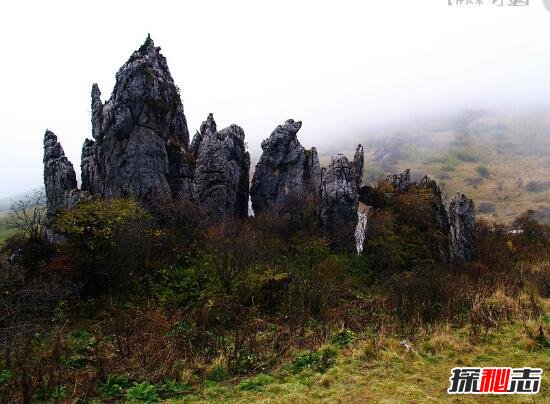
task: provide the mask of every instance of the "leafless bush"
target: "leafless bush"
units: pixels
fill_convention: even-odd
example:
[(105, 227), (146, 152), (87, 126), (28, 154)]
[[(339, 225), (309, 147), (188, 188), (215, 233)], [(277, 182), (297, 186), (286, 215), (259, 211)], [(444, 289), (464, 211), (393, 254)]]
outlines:
[(14, 227), (20, 230), (32, 240), (42, 239), (44, 235), (44, 227), (46, 215), (46, 204), (45, 195), (42, 190), (38, 190), (18, 201), (14, 201), (11, 206), (11, 214), (10, 219)]

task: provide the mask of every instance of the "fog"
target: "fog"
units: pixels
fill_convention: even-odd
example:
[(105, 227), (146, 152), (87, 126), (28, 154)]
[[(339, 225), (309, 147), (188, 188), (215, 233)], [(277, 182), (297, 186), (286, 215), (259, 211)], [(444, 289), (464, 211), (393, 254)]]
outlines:
[(486, 0), (483, 6), (448, 6), (448, 0), (309, 1), (93, 1), (36, 1), (2, 2), (0, 16), (2, 60), (0, 67), (0, 197), (18, 193), (42, 185), (42, 138), (46, 127), (55, 132), (79, 174), (81, 143), (90, 135), (90, 91), (92, 83), (98, 82), (104, 102), (110, 96), (116, 71), (150, 34), (167, 58), (175, 82), (180, 88), (191, 135), (212, 111), (220, 129), (234, 122), (244, 128), (252, 157), (259, 156), (261, 142), (279, 124), (290, 118), (304, 121), (299, 136), (304, 146), (317, 146), (321, 153), (364, 139), (380, 127), (427, 114), (445, 114), (473, 108), (526, 108), (550, 103), (550, 14), (538, 0), (525, 7), (496, 7)]

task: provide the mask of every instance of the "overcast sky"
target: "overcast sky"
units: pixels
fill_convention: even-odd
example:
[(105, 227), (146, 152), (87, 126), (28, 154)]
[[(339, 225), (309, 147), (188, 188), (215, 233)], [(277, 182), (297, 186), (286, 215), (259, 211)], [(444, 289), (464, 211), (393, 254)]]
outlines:
[(391, 123), (419, 115), (459, 111), (465, 108), (513, 108), (550, 103), (550, 12), (543, 7), (543, 0), (531, 0), (529, 7), (496, 7), (488, 0), (481, 6), (448, 6), (448, 0), (274, 1), (134, 1), (19, 1), (3, 1), (0, 7), (1, 56), (0, 79), (0, 198), (42, 185), (42, 138), (46, 127), (55, 132), (79, 174), (80, 150), (85, 137), (90, 137), (90, 91), (93, 81), (99, 84), (104, 102), (110, 96), (116, 72), (149, 33), (166, 57), (176, 84), (180, 87), (191, 134), (212, 111), (220, 129), (234, 122), (244, 128), (252, 156), (258, 156), (261, 141), (279, 124), (290, 118), (304, 121), (299, 137), (305, 146), (318, 146), (320, 152), (344, 139), (368, 137), (369, 127)]

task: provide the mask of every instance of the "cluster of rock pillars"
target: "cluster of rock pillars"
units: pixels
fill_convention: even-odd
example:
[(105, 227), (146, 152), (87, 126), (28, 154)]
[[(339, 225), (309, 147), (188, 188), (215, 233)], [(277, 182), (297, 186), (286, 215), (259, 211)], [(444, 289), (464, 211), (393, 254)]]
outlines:
[[(132, 197), (149, 209), (176, 200), (193, 200), (206, 208), (215, 220), (231, 217), (246, 217), (249, 213), (249, 197), (255, 215), (270, 210), (284, 209), (292, 198), (309, 198), (314, 201), (320, 222), (330, 234), (334, 248), (346, 250), (362, 249), (356, 242), (356, 236), (364, 240), (364, 234), (356, 234), (359, 219), (358, 208), (360, 202), (371, 206), (372, 188), (362, 184), (364, 164), (363, 146), (359, 145), (352, 161), (340, 153), (332, 158), (327, 168), (322, 168), (315, 148), (305, 149), (296, 138), (302, 122), (290, 120), (279, 126), (261, 144), (263, 152), (249, 182), (250, 156), (246, 150), (244, 130), (237, 124), (218, 130), (212, 114), (204, 121), (191, 141), (180, 93), (171, 76), (165, 58), (149, 36), (144, 43), (117, 72), (115, 87), (108, 101), (102, 102), (100, 89), (94, 84), (91, 91), (92, 121), (92, 140), (86, 139), (82, 148), (81, 167), (81, 189), (77, 187), (75, 171), (53, 132), (47, 130), (44, 137), (44, 177), (48, 213), (51, 217), (61, 210), (72, 208), (82, 200), (97, 197), (109, 198)], [(428, 178), (413, 183), (408, 171), (387, 178), (397, 192), (405, 192), (411, 185), (425, 187), (436, 199), (433, 220), (448, 240), (448, 249), (444, 260), (467, 260), (471, 258), (473, 242), (474, 209), (472, 201), (463, 195), (458, 195), (448, 202), (437, 184)]]

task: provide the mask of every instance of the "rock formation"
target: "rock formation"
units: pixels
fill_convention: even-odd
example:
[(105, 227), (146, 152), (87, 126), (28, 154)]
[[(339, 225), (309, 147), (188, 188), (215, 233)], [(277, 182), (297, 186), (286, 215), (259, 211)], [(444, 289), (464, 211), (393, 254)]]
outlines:
[(394, 187), (396, 191), (401, 193), (406, 191), (411, 184), (410, 169), (406, 169), (406, 170), (399, 174), (392, 174), (386, 177), (386, 182), (390, 184)]
[(252, 181), (251, 194), (252, 206), (255, 214), (259, 214), (268, 208), (279, 209), (288, 202), (290, 197), (310, 196), (316, 198), (318, 194), (321, 172), (318, 156), (315, 148), (307, 150), (301, 145), (297, 138), (297, 133), (301, 127), (301, 121), (286, 120), (285, 125), (279, 125), (261, 145), (263, 152), (256, 167)]
[[(160, 48), (154, 46), (153, 40), (149, 36), (144, 43), (117, 72), (115, 86), (110, 98), (104, 105), (101, 101), (99, 88), (95, 83), (92, 88), (92, 134), (95, 140), (94, 144), (86, 142), (83, 149), (83, 183), (85, 188), (96, 194), (106, 197), (119, 197), (132, 196), (147, 206), (153, 206), (165, 203), (174, 197), (178, 198), (191, 197), (193, 170), (189, 162), (189, 134), (179, 91), (172, 78), (165, 59), (160, 53)], [(91, 163), (91, 155), (95, 161)]]
[(363, 147), (360, 143), (356, 149), (356, 151), (354, 155), (353, 165), (357, 184), (357, 190), (361, 187), (363, 175), (364, 167), (364, 152)]
[(357, 180), (355, 170), (355, 164), (351, 163), (344, 155), (340, 154), (332, 158), (328, 168), (323, 169), (320, 190), (320, 211), (319, 216), (321, 222), (330, 235), (333, 247), (342, 250), (353, 250), (355, 246), (355, 233), (358, 221), (358, 195)]
[(457, 195), (449, 202), (445, 194), (436, 181), (426, 176), (416, 183), (410, 180), (410, 170), (406, 169), (403, 173), (386, 176), (385, 182), (390, 188), (382, 187), (386, 192), (382, 195), (370, 186), (362, 186), (359, 191), (359, 201), (376, 209), (384, 209), (389, 201), (395, 194), (399, 195), (410, 191), (423, 195), (427, 202), (431, 213), (431, 221), (434, 227), (444, 238), (439, 247), (440, 260), (445, 263), (453, 261), (470, 261), (473, 251), (473, 235), (475, 220), (474, 203), (464, 195)]
[(196, 159), (198, 152), (199, 147), (202, 140), (207, 133), (212, 133), (212, 134), (217, 132), (217, 127), (213, 117), (213, 113), (210, 113), (207, 118), (207, 120), (202, 123), (200, 127), (200, 131), (197, 132), (193, 138), (190, 149), (193, 156)]
[[(102, 102), (100, 89), (94, 84), (91, 91), (92, 123), (92, 140), (86, 139), (82, 148), (82, 191), (78, 190), (74, 171), (55, 135), (47, 130), (44, 139), (44, 177), (49, 217), (61, 210), (70, 208), (89, 195), (108, 198), (133, 197), (152, 210), (172, 201), (193, 199), (206, 208), (214, 219), (229, 217), (247, 217), (248, 210), (250, 157), (246, 150), (243, 129), (235, 124), (218, 131), (213, 114), (209, 114), (190, 144), (187, 124), (179, 91), (172, 78), (164, 57), (148, 35), (144, 43), (117, 72), (115, 85), (109, 100)], [(359, 144), (351, 161), (341, 154), (334, 156), (326, 169), (321, 170), (316, 148), (305, 149), (296, 138), (301, 126), (301, 121), (289, 120), (276, 128), (262, 143), (263, 151), (254, 173), (250, 194), (254, 213), (258, 214), (270, 209), (278, 210), (292, 205), (291, 201), (306, 199), (315, 203), (319, 220), (328, 232), (334, 248), (342, 250), (361, 250), (367, 221), (367, 215), (362, 211), (358, 227), (358, 205), (360, 201), (375, 209), (383, 209), (394, 196), (412, 190), (428, 200), (433, 224), (444, 240), (440, 253), (443, 261), (454, 259), (465, 261), (471, 259), (473, 244), (474, 210), (472, 201), (460, 194), (447, 205), (443, 192), (435, 182), (427, 177), (417, 182), (411, 182), (410, 171), (388, 176), (383, 190), (361, 185), (364, 167), (364, 149)]]
[(201, 127), (201, 139), (197, 139), (197, 153), (195, 177), (195, 193), (198, 201), (208, 209), (217, 218), (228, 216), (246, 217), (248, 213), (249, 178), (250, 160), (249, 154), (245, 151), (244, 132), (242, 128), (236, 125), (232, 125), (216, 133), (216, 125), (211, 113), (207, 120)]
[(447, 199), (445, 194), (439, 185), (432, 179), (425, 175), (419, 182), (413, 184), (428, 198), (428, 202), (432, 216), (432, 222), (435, 227), (446, 240), (442, 243), (441, 243), (439, 252), (441, 261), (447, 263), (451, 261), (452, 259), (449, 216), (447, 208)]
[(81, 154), (81, 189), (90, 193), (91, 194), (95, 194), (102, 195), (102, 183), (97, 176), (97, 166), (95, 158), (95, 142), (89, 139), (85, 139), (82, 149)]
[(47, 210), (50, 217), (61, 210), (66, 209), (70, 209), (76, 205), (82, 196), (77, 187), (76, 175), (72, 164), (67, 158), (61, 145), (58, 141), (56, 135), (47, 129), (44, 136), (44, 154), (43, 158), (44, 168), (44, 180), (47, 203)]
[(449, 206), (450, 233), (451, 243), (451, 252), (454, 260), (466, 262), (472, 259), (474, 243), (475, 210), (473, 201), (462, 194), (459, 193), (451, 199)]

